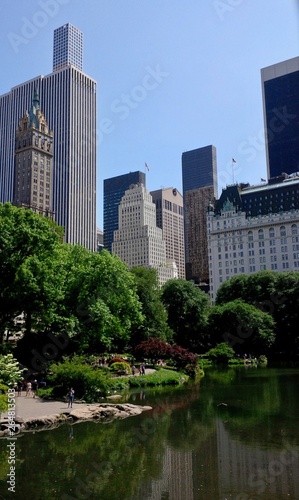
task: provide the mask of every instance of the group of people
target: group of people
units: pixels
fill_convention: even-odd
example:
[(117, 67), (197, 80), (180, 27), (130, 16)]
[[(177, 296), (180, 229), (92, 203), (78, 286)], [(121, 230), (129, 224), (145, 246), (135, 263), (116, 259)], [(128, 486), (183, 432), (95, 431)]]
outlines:
[[(145, 362), (141, 364), (140, 363), (139, 370), (139, 375), (145, 375)], [(135, 375), (136, 371), (136, 368), (134, 364), (132, 367), (132, 375)]]
[(25, 397), (26, 396), (35, 398), (37, 391), (38, 387), (38, 383), (36, 379), (31, 381), (26, 381), (24, 378), (23, 380), (18, 382), (17, 386), (18, 396), (22, 396), (22, 392), (23, 390), (26, 391)]

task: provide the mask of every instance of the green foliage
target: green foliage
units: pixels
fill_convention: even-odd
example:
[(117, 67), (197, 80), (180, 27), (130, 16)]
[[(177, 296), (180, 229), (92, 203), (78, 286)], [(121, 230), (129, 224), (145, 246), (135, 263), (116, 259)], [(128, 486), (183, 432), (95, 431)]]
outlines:
[(101, 370), (84, 363), (80, 357), (75, 356), (70, 359), (66, 359), (61, 363), (51, 364), (50, 369), (49, 381), (54, 386), (53, 393), (54, 397), (65, 397), (70, 387), (73, 387), (75, 391), (75, 398), (82, 398), (88, 402), (97, 401), (101, 396), (105, 396), (109, 388), (109, 380), (105, 374), (103, 374)]
[(271, 347), (275, 341), (274, 326), (273, 318), (268, 314), (258, 309), (252, 305), (247, 304), (241, 300), (238, 299), (221, 305), (215, 306), (211, 309), (208, 322), (208, 329), (212, 345), (218, 344), (224, 341), (234, 348), (237, 353), (241, 353), (252, 352), (257, 353), (262, 352)]
[(276, 335), (275, 344), (271, 346), (271, 354), (275, 353), (281, 360), (284, 357), (289, 358), (296, 357), (299, 351), (298, 317), (299, 305), (299, 273), (295, 271), (278, 273), (269, 271), (263, 271), (250, 275), (246, 275), (235, 277), (225, 282), (219, 289), (217, 295), (216, 304), (221, 305), (229, 301), (240, 298), (247, 303), (253, 305), (258, 309), (271, 315), (275, 323), (274, 331)]
[(134, 278), (125, 265), (120, 259), (105, 250), (99, 254), (87, 252), (80, 248), (75, 251), (76, 264), (67, 295), (67, 303), (70, 310), (76, 318), (77, 328), (75, 339), (81, 352), (99, 352), (108, 351), (113, 349), (123, 351), (130, 341), (131, 330), (144, 321), (141, 312), (141, 306), (138, 299)]
[(26, 322), (26, 328), (28, 332), (37, 321), (41, 324), (44, 319), (50, 315), (58, 297), (63, 278), (57, 271), (56, 264), (57, 253), (62, 243), (62, 229), (49, 219), (35, 214), (30, 210), (17, 208), (6, 202), (5, 206), (0, 203), (0, 266), (1, 270), (0, 281), (0, 329), (2, 336), (5, 329), (14, 330), (14, 318), (24, 311)]
[(129, 377), (128, 382), (130, 387), (140, 387), (164, 385), (175, 385), (183, 383), (187, 381), (188, 379), (187, 375), (177, 372), (171, 370), (161, 369), (153, 373), (143, 376)]
[(0, 414), (6, 412), (8, 408), (8, 389), (9, 387), (7, 385), (3, 384), (0, 383)]
[(218, 363), (227, 363), (230, 359), (234, 358), (235, 354), (234, 350), (224, 342), (219, 344), (215, 347), (211, 349), (207, 352), (207, 355), (213, 360)]
[(22, 370), (20, 369), (18, 361), (14, 358), (12, 354), (8, 354), (3, 356), (0, 355), (0, 381), (10, 387), (14, 386), (16, 383), (22, 379)]
[(267, 357), (264, 355), (260, 355), (258, 359), (258, 363), (261, 365), (267, 365), (268, 361)]
[(154, 269), (146, 269), (142, 267), (136, 267), (131, 269), (137, 288), (137, 292), (139, 300), (142, 306), (142, 313), (144, 317), (143, 323), (137, 326), (132, 333), (130, 345), (133, 347), (142, 341), (150, 337), (160, 338), (165, 341), (171, 341), (173, 334), (172, 330), (169, 328), (167, 320), (167, 313), (163, 304), (161, 301), (161, 290), (159, 286), (157, 271)]
[(124, 372), (127, 374), (129, 374), (131, 372), (131, 368), (129, 364), (125, 362), (115, 362), (110, 365), (110, 369), (114, 372), (118, 372), (119, 371)]
[(206, 342), (204, 335), (206, 324), (209, 305), (209, 296), (202, 291), (192, 283), (181, 279), (167, 281), (162, 290), (162, 301), (168, 313), (168, 323), (174, 334), (173, 339), (175, 343), (191, 350), (197, 352), (205, 346)]
[(55, 399), (54, 396), (54, 388), (52, 387), (48, 387), (50, 388), (46, 388), (38, 389), (37, 393), (39, 397), (46, 400), (50, 400)]

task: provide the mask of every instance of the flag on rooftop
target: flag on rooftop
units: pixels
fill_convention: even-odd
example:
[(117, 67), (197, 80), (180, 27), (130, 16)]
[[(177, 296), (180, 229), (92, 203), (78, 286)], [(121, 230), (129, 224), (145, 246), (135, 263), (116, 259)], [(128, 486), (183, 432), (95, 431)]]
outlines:
[(232, 159), (232, 162), (235, 163), (236, 163), (236, 161), (233, 157)]
[(261, 177), (261, 182), (266, 182), (266, 180), (262, 178)]
[(148, 163), (145, 163), (145, 167), (147, 170), (148, 172), (150, 170), (147, 164)]

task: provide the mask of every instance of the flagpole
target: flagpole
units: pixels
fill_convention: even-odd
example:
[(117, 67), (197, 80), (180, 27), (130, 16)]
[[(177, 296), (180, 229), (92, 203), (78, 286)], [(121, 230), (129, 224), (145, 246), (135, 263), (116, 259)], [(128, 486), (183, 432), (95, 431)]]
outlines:
[(233, 163), (234, 165), (233, 158), (231, 163), (232, 171), (232, 184), (234, 184), (234, 174)]

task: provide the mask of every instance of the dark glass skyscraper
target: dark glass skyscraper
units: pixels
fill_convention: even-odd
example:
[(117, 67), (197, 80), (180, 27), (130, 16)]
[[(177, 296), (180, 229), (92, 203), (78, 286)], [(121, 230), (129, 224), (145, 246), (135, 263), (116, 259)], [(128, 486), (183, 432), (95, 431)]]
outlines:
[(211, 145), (182, 153), (182, 173), (183, 187), (184, 209), (185, 254), (186, 272), (186, 279), (199, 283), (208, 282), (209, 278), (207, 232), (206, 214), (208, 205), (217, 197), (217, 171), (216, 148)]
[(124, 195), (126, 190), (128, 190), (132, 184), (142, 184), (146, 187), (146, 180), (145, 173), (138, 171), (132, 172), (104, 180), (104, 216), (103, 220), (104, 232), (104, 248), (111, 252), (112, 248), (113, 236), (114, 230), (118, 230), (118, 207), (122, 198)]
[(265, 133), (267, 168), (268, 178), (280, 176), (282, 172), (289, 174), (299, 171), (299, 57), (291, 59), (268, 67), (261, 69), (264, 115)]
[(217, 195), (217, 172), (216, 149), (213, 145), (208, 146), (185, 152), (182, 155), (182, 170), (183, 192), (184, 197), (185, 192), (191, 190), (208, 186), (214, 186), (215, 192), (215, 198)]

